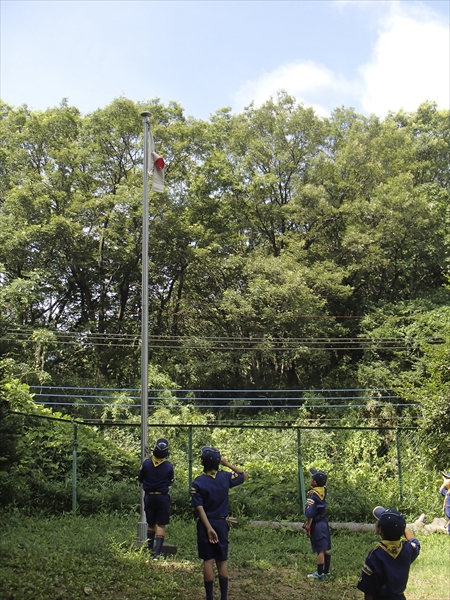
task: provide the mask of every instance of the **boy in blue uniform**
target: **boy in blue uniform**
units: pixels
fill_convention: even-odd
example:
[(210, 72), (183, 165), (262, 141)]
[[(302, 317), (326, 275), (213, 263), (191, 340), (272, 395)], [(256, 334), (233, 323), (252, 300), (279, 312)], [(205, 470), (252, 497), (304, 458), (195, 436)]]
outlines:
[[(376, 531), (382, 539), (368, 555), (356, 588), (364, 592), (364, 600), (406, 600), (404, 593), (407, 583), (411, 564), (417, 557), (420, 551), (420, 543), (406, 527), (406, 522), (402, 514), (396, 510), (377, 507), (373, 510), (373, 514), (377, 520)], [(407, 540), (400, 539), (403, 534)]]
[(326, 488), (327, 476), (323, 471), (310, 468), (311, 477), (310, 484), (313, 489), (308, 492), (305, 509), (305, 516), (307, 520), (304, 526), (307, 535), (311, 542), (312, 551), (317, 554), (317, 570), (313, 573), (309, 574), (308, 577), (313, 579), (322, 580), (331, 576), (330, 572), (331, 554), (331, 539), (328, 521), (326, 517), (326, 509), (327, 505), (326, 498)]
[(153, 551), (156, 536), (156, 542), (154, 556), (156, 560), (161, 554), (165, 536), (165, 530), (166, 526), (170, 521), (170, 505), (169, 486), (174, 482), (174, 471), (172, 463), (168, 462), (169, 447), (168, 440), (161, 438), (157, 440), (152, 457), (144, 461), (139, 472), (138, 477), (145, 494), (144, 499), (144, 504), (148, 528), (147, 531), (147, 546), (150, 551)]
[(442, 474), (444, 479), (441, 487), (440, 492), (444, 498), (443, 505), (443, 511), (446, 517), (447, 521), (444, 527), (450, 535), (450, 472), (443, 472)]
[[(197, 524), (197, 541), (199, 558), (203, 560), (203, 571), (206, 600), (213, 600), (213, 589), (214, 579), (213, 564), (215, 560), (218, 572), (221, 600), (227, 600), (228, 588), (228, 571), (227, 567), (228, 551), (228, 524), (226, 520), (228, 513), (228, 497), (229, 489), (241, 484), (247, 479), (247, 474), (239, 468), (232, 465), (221, 456), (219, 451), (212, 447), (203, 447), (201, 455), (201, 461), (205, 471), (192, 482), (191, 495), (191, 506), (195, 507), (199, 518)], [(232, 472), (218, 470), (220, 464), (229, 468)]]

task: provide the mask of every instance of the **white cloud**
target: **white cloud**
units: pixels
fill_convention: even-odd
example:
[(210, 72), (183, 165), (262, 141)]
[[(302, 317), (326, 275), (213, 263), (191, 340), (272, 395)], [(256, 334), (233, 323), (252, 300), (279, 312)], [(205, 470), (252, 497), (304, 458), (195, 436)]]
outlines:
[[(352, 106), (364, 114), (374, 113), (384, 117), (389, 110), (395, 111), (403, 108), (408, 111), (415, 111), (421, 103), (428, 100), (437, 102), (439, 108), (450, 108), (450, 39), (448, 25), (425, 5), (415, 4), (404, 7), (398, 2), (362, 2), (363, 9), (372, 9), (372, 18), (378, 21), (378, 36), (368, 62), (357, 69), (353, 80), (347, 79), (320, 64), (310, 61), (299, 61), (283, 65), (246, 83), (233, 95), (235, 111), (239, 112), (253, 101), (258, 107), (282, 89), (292, 95), (300, 102), (313, 107), (318, 115), (326, 116), (337, 106), (343, 105)], [(339, 0), (335, 3), (340, 9), (354, 7), (355, 1)]]
[(390, 110), (404, 109), (410, 111), (417, 109), (420, 103), (427, 100), (436, 101), (440, 108), (450, 108), (450, 39), (448, 25), (439, 21), (431, 12), (423, 8), (417, 9), (412, 13), (406, 14), (399, 4), (392, 4), (390, 15), (381, 27), (370, 61), (359, 69), (362, 80), (361, 104), (364, 111), (384, 115)]
[(271, 72), (263, 74), (258, 78), (245, 84), (234, 95), (234, 108), (239, 112), (252, 101), (258, 107), (270, 98), (275, 96), (278, 91), (283, 90), (295, 97), (299, 101), (312, 106), (319, 115), (323, 116), (330, 113), (328, 109), (318, 104), (311, 103), (311, 97), (330, 89), (338, 89), (349, 85), (337, 77), (327, 68), (311, 61), (304, 61), (283, 65)]

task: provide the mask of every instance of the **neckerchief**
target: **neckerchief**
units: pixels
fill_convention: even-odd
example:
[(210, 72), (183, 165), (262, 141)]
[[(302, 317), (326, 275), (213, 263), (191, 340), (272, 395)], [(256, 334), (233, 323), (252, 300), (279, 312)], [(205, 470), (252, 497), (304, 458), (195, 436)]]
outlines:
[(218, 472), (218, 470), (217, 469), (213, 469), (209, 471), (204, 471), (204, 474), (209, 476), (215, 479)]
[(157, 467), (167, 460), (166, 458), (160, 458), (153, 456), (151, 457), (152, 461), (152, 462), (155, 468)]
[(391, 541), (387, 540), (383, 540), (376, 546), (381, 548), (388, 553), (391, 557), (395, 559), (399, 556), (403, 546), (401, 540)]
[(321, 487), (315, 487), (314, 486), (313, 491), (319, 496), (320, 500), (323, 500), (325, 496), (326, 490), (325, 486)]

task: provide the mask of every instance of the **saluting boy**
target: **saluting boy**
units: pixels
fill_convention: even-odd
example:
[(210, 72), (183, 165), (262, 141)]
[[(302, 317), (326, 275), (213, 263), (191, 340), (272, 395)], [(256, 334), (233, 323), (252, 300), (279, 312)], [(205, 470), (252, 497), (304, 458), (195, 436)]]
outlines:
[(168, 441), (163, 438), (158, 439), (154, 448), (152, 457), (144, 461), (139, 472), (138, 477), (145, 494), (144, 499), (144, 505), (148, 527), (147, 532), (147, 547), (152, 553), (156, 536), (156, 542), (154, 554), (154, 559), (157, 559), (161, 555), (165, 536), (166, 525), (170, 523), (170, 505), (169, 486), (174, 482), (174, 471), (172, 463), (168, 461), (169, 447)]
[(326, 491), (327, 475), (323, 471), (310, 468), (311, 477), (310, 484), (312, 488), (307, 495), (305, 510), (305, 516), (307, 520), (304, 526), (307, 535), (311, 543), (312, 551), (317, 554), (317, 570), (308, 575), (309, 578), (323, 580), (330, 577), (331, 549), (331, 538), (328, 521), (326, 515), (326, 510), (327, 504), (326, 499), (327, 489)]
[(444, 527), (450, 535), (450, 472), (443, 472), (443, 483), (440, 489), (441, 494), (444, 498), (443, 505), (443, 511), (446, 517), (447, 521)]
[[(224, 459), (216, 448), (210, 447), (203, 447), (201, 453), (201, 462), (204, 469), (203, 473), (192, 482), (191, 495), (191, 506), (195, 507), (199, 518), (197, 524), (197, 534), (198, 556), (204, 561), (203, 566), (204, 585), (206, 593), (206, 600), (213, 600), (213, 589), (214, 579), (213, 564), (215, 560), (218, 573), (221, 600), (228, 600), (228, 571), (227, 567), (228, 551), (228, 531), (229, 527), (226, 519), (228, 515), (228, 497), (229, 489), (241, 484), (247, 479), (247, 474), (239, 468), (234, 466)], [(219, 464), (229, 468), (232, 472), (219, 470)]]
[[(406, 520), (400, 512), (394, 509), (386, 509), (382, 507), (376, 507), (373, 511), (373, 515), (377, 519), (376, 532), (382, 539), (369, 554), (366, 559), (357, 587), (364, 593), (364, 600), (406, 600), (404, 593), (407, 583), (411, 564), (417, 557), (420, 551), (420, 543), (406, 527)], [(400, 540), (404, 534), (406, 540)]]

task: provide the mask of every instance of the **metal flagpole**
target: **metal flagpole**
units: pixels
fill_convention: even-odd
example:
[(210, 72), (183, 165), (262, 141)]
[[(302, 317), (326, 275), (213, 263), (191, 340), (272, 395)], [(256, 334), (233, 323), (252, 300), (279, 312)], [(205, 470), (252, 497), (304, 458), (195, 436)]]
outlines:
[[(148, 450), (148, 431), (147, 427), (148, 419), (148, 249), (149, 227), (148, 182), (149, 149), (148, 145), (149, 135), (149, 121), (150, 113), (146, 111), (141, 113), (144, 120), (144, 158), (143, 181), (142, 238), (142, 279), (141, 324), (141, 463), (146, 459)], [(141, 492), (140, 522), (138, 524), (138, 541), (142, 544), (147, 540), (147, 525), (144, 507), (144, 493)]]

